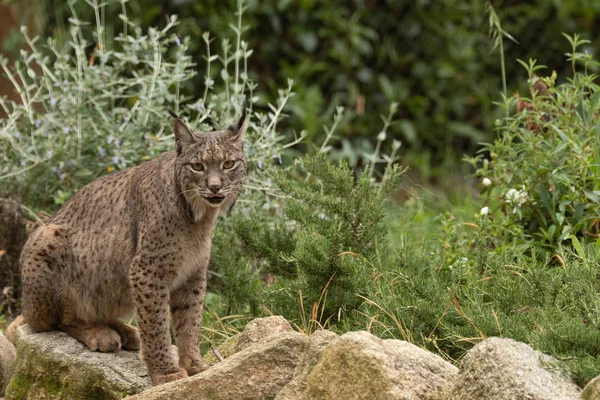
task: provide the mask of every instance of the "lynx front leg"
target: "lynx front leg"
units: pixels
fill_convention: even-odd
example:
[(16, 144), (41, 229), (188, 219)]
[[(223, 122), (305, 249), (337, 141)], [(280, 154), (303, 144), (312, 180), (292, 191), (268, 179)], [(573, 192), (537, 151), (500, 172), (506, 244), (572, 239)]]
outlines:
[(200, 341), (200, 332), (202, 320), (202, 315), (203, 303), (206, 287), (206, 279), (204, 271), (201, 271), (181, 287), (172, 292), (170, 301), (171, 307), (171, 311), (177, 346), (179, 351), (179, 366), (187, 371), (188, 375), (192, 376), (205, 370), (209, 367), (202, 360), (199, 347)]
[(169, 292), (164, 282), (159, 279), (154, 269), (142, 260), (138, 260), (131, 266), (130, 276), (136, 308), (141, 344), (141, 355), (147, 366), (153, 385), (157, 385), (187, 377), (186, 371), (178, 366), (171, 352), (171, 344), (169, 328)]

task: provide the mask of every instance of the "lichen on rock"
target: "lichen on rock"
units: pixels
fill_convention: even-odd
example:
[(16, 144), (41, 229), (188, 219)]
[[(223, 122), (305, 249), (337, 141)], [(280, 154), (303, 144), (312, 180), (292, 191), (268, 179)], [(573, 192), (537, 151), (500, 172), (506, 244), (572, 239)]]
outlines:
[(298, 332), (287, 332), (278, 334), (265, 343), (258, 343), (232, 355), (203, 372), (194, 376), (155, 387), (132, 397), (131, 400), (180, 400), (184, 399), (205, 400), (252, 400), (273, 399), (276, 395), (292, 378), (297, 365), (302, 359), (308, 345), (308, 337)]
[[(227, 358), (237, 352), (236, 347), (239, 340), (240, 334), (236, 334), (228, 339), (216, 348), (218, 352), (223, 358)], [(208, 364), (214, 364), (219, 361), (211, 349), (203, 357), (203, 361)]]
[[(325, 347), (319, 361), (308, 375), (305, 396), (298, 398), (317, 399), (362, 399), (379, 400), (408, 399), (431, 400), (438, 399), (449, 391), (458, 373), (458, 369), (440, 357), (410, 343), (398, 340), (381, 340), (366, 331), (347, 333), (334, 340)], [(289, 396), (289, 400), (297, 399)]]
[(323, 350), (326, 346), (339, 336), (333, 332), (328, 330), (316, 330), (309, 338), (309, 344), (303, 359), (297, 367), (292, 381), (281, 390), (277, 395), (276, 400), (311, 400), (305, 392), (307, 383), (308, 376), (316, 364), (320, 361)]
[(6, 387), (10, 379), (13, 374), (15, 365), (16, 351), (14, 346), (0, 331), (0, 396), (3, 396)]
[(119, 399), (131, 394), (137, 393), (151, 386), (145, 365), (140, 359), (137, 352), (120, 351), (116, 353), (101, 353), (89, 351), (84, 345), (63, 333), (58, 331), (36, 334), (32, 334), (26, 324), (17, 329), (17, 361), (14, 374), (6, 390), (6, 400), (37, 399), (43, 400), (68, 398), (73, 400), (84, 399)]
[(585, 387), (583, 391), (581, 396), (582, 400), (600, 400), (600, 376), (598, 376), (591, 380)]
[(557, 366), (558, 361), (554, 358), (535, 350), (526, 344), (510, 339), (492, 337), (478, 344), (468, 351), (460, 364), (460, 374), (450, 397), (451, 400), (477, 400), (481, 399), (496, 400), (518, 400), (522, 399), (537, 400), (575, 400), (580, 398), (580, 389)]

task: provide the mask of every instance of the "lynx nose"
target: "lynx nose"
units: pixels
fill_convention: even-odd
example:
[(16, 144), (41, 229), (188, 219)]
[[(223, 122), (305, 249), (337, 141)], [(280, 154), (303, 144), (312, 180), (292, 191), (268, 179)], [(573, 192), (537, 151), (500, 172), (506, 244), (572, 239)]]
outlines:
[(215, 194), (217, 194), (220, 190), (222, 186), (222, 184), (221, 179), (217, 176), (209, 176), (207, 184), (209, 190), (210, 190)]

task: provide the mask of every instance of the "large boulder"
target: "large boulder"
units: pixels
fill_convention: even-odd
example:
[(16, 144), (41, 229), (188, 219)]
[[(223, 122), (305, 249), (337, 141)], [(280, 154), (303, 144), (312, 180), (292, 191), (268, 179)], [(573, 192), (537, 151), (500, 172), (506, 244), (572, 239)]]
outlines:
[(579, 399), (580, 390), (568, 377), (557, 368), (557, 360), (549, 356), (539, 352), (527, 345), (510, 339), (494, 338), (489, 338), (470, 349), (461, 362), (460, 373), (450, 399), (455, 400), (519, 400), (523, 399), (532, 400), (571, 400)]
[[(256, 318), (248, 323), (242, 332), (229, 338), (217, 348), (219, 354), (222, 358), (226, 358), (256, 343), (265, 343), (270, 340), (272, 336), (287, 332), (292, 332), (293, 330), (289, 322), (281, 316), (272, 316), (263, 318)], [(203, 360), (209, 364), (213, 364), (219, 361), (213, 352), (209, 351), (204, 355)]]
[(55, 331), (33, 335), (26, 324), (17, 329), (17, 361), (14, 374), (6, 390), (6, 400), (34, 399), (38, 400), (55, 399), (119, 399), (151, 387), (151, 382), (145, 365), (139, 358), (138, 352), (120, 351), (113, 353), (102, 353), (89, 351), (84, 345), (62, 332)]
[(309, 344), (303, 359), (296, 369), (294, 376), (291, 382), (282, 389), (277, 395), (276, 400), (310, 400), (310, 398), (305, 394), (308, 376), (314, 367), (321, 359), (322, 352), (327, 345), (339, 337), (333, 332), (326, 330), (318, 330), (311, 335), (309, 339)]
[(458, 373), (458, 369), (438, 356), (431, 353), (410, 343), (398, 340), (382, 340), (364, 331), (346, 333), (326, 345), (318, 361), (306, 378), (306, 387), (301, 396), (290, 396), (285, 399), (349, 399), (390, 400), (399, 399), (422, 400), (430, 400), (442, 398), (449, 390)]
[(131, 400), (181, 400), (185, 399), (196, 400), (248, 400), (273, 399), (282, 388), (292, 379), (295, 369), (303, 357), (308, 344), (308, 337), (295, 331), (271, 336), (269, 341), (252, 345), (232, 355), (203, 372), (194, 376), (155, 387), (132, 397)]
[[(237, 335), (232, 336), (227, 339), (220, 345), (215, 349), (220, 356), (224, 359), (229, 357), (237, 352), (236, 348), (240, 337), (241, 333), (235, 334)], [(203, 361), (208, 364), (214, 364), (220, 361), (217, 357), (214, 350), (210, 349), (203, 357)]]
[(582, 393), (581, 398), (584, 400), (600, 400), (600, 376), (597, 377), (590, 381), (585, 387)]
[(236, 351), (238, 352), (256, 343), (265, 343), (269, 341), (273, 335), (277, 335), (288, 332), (292, 332), (293, 330), (289, 322), (283, 316), (272, 316), (268, 317), (255, 319), (249, 322), (239, 336), (236, 346)]
[(14, 345), (0, 332), (0, 396), (3, 396), (6, 387), (8, 383), (14, 372), (16, 352)]

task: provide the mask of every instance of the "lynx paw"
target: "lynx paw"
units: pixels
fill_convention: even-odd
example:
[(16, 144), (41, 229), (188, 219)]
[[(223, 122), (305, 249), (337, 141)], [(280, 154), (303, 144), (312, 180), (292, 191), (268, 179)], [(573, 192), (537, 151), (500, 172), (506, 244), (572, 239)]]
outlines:
[(120, 321), (116, 321), (108, 325), (117, 332), (120, 337), (121, 343), (121, 348), (128, 350), (140, 350), (140, 341), (139, 334), (137, 329)]
[[(140, 348), (140, 338), (137, 329), (133, 329), (135, 330), (131, 332), (126, 335), (125, 335), (126, 340), (122, 346), (122, 348), (129, 350), (139, 350)], [(122, 341), (124, 340), (124, 336), (120, 336)]]
[(91, 329), (86, 333), (84, 338), (84, 342), (89, 349), (93, 351), (108, 352), (113, 352), (119, 350), (121, 346), (121, 341), (119, 335), (113, 330), (109, 328), (104, 329)]
[(153, 386), (157, 386), (165, 383), (185, 378), (189, 377), (185, 369), (179, 369), (179, 371), (170, 374), (162, 375), (161, 374), (151, 375), (151, 378)]
[(199, 362), (201, 363), (192, 363), (192, 365), (187, 368), (186, 369), (187, 372), (189, 376), (192, 376), (202, 372), (206, 370), (211, 366), (203, 362)]
[(193, 376), (206, 370), (211, 366), (202, 361), (201, 359), (199, 360), (182, 359), (180, 362), (180, 367), (186, 370), (189, 376)]

